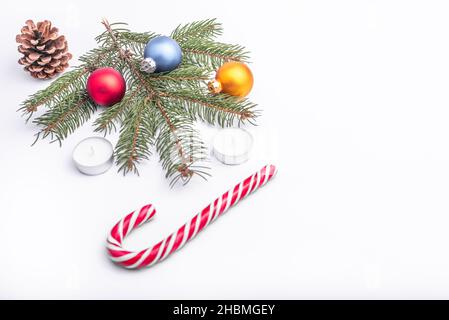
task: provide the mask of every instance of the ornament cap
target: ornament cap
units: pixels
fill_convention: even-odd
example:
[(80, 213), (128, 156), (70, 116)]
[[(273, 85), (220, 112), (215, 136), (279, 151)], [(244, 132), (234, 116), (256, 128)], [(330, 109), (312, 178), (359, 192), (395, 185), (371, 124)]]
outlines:
[(209, 90), (213, 93), (216, 94), (220, 93), (222, 90), (222, 86), (220, 82), (216, 80), (213, 80), (209, 82), (208, 85)]
[(149, 57), (147, 57), (141, 61), (140, 70), (147, 73), (153, 73), (155, 72), (157, 67), (156, 64), (155, 60)]

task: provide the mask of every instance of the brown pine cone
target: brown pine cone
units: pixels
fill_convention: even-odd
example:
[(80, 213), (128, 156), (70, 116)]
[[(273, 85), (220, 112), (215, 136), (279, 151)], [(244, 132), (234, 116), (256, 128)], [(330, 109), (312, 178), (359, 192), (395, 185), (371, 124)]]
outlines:
[(58, 36), (58, 28), (52, 27), (51, 21), (45, 20), (36, 24), (31, 20), (27, 20), (25, 25), (21, 30), (21, 34), (16, 36), (16, 42), (20, 44), (17, 50), (24, 55), (19, 61), (19, 64), (24, 65), (24, 69), (29, 72), (34, 78), (43, 79), (51, 78), (64, 71), (69, 66), (68, 61), (73, 57), (68, 51), (67, 41), (64, 36)]

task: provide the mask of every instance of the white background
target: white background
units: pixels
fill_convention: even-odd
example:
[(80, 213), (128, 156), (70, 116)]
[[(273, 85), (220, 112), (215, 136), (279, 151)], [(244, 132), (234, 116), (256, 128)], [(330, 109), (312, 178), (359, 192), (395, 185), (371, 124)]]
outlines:
[[(1, 6), (1, 34), (0, 181), (0, 298), (254, 298), (449, 298), (449, 203), (448, 198), (449, 186), (449, 1), (368, 1), (185, 1), (59, 1), (8, 1)], [(250, 128), (257, 140), (254, 155), (247, 164), (229, 168), (211, 159), (213, 177), (206, 183), (197, 180), (183, 188), (170, 189), (156, 157), (141, 166), (141, 176), (123, 177), (112, 170), (101, 176), (88, 177), (78, 173), (71, 163), (71, 152), (75, 144), (93, 133), (89, 123), (65, 141), (62, 147), (42, 141), (30, 148), (37, 127), (25, 123), (16, 112), (21, 100), (49, 83), (31, 79), (16, 62), (19, 57), (14, 39), (26, 19), (49, 19), (66, 35), (75, 58), (95, 45), (93, 38), (102, 31), (101, 17), (126, 22), (136, 31), (150, 30), (168, 34), (178, 24), (211, 17), (217, 17), (225, 26), (224, 41), (245, 45), (251, 52), (255, 86), (250, 96), (264, 111), (257, 128)], [(146, 247), (175, 229), (222, 192), (270, 161), (279, 166), (279, 174), (271, 183), (231, 210), (174, 256), (153, 268), (135, 272), (118, 268), (108, 260), (104, 248), (106, 235), (115, 222), (125, 214), (151, 201), (158, 207), (158, 218), (129, 237), (126, 245), (135, 249)], [(200, 126), (209, 145), (216, 128)]]

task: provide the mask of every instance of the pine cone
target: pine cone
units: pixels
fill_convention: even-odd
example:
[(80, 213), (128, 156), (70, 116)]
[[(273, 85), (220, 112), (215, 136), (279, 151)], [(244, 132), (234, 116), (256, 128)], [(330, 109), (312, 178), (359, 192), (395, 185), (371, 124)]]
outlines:
[(20, 44), (17, 50), (24, 55), (18, 62), (23, 65), (25, 70), (29, 72), (34, 78), (43, 79), (51, 78), (64, 71), (68, 66), (68, 61), (73, 57), (68, 51), (67, 41), (64, 36), (58, 36), (58, 28), (52, 27), (51, 21), (45, 20), (36, 24), (31, 20), (27, 20), (25, 25), (21, 30), (21, 34), (16, 36), (16, 42)]

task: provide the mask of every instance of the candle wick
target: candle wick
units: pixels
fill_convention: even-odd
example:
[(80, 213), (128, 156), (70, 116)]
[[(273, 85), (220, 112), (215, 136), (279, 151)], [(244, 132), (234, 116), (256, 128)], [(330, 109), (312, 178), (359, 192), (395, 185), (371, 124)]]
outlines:
[(90, 151), (89, 155), (92, 156), (95, 154), (95, 150), (94, 150), (93, 146), (90, 146)]

